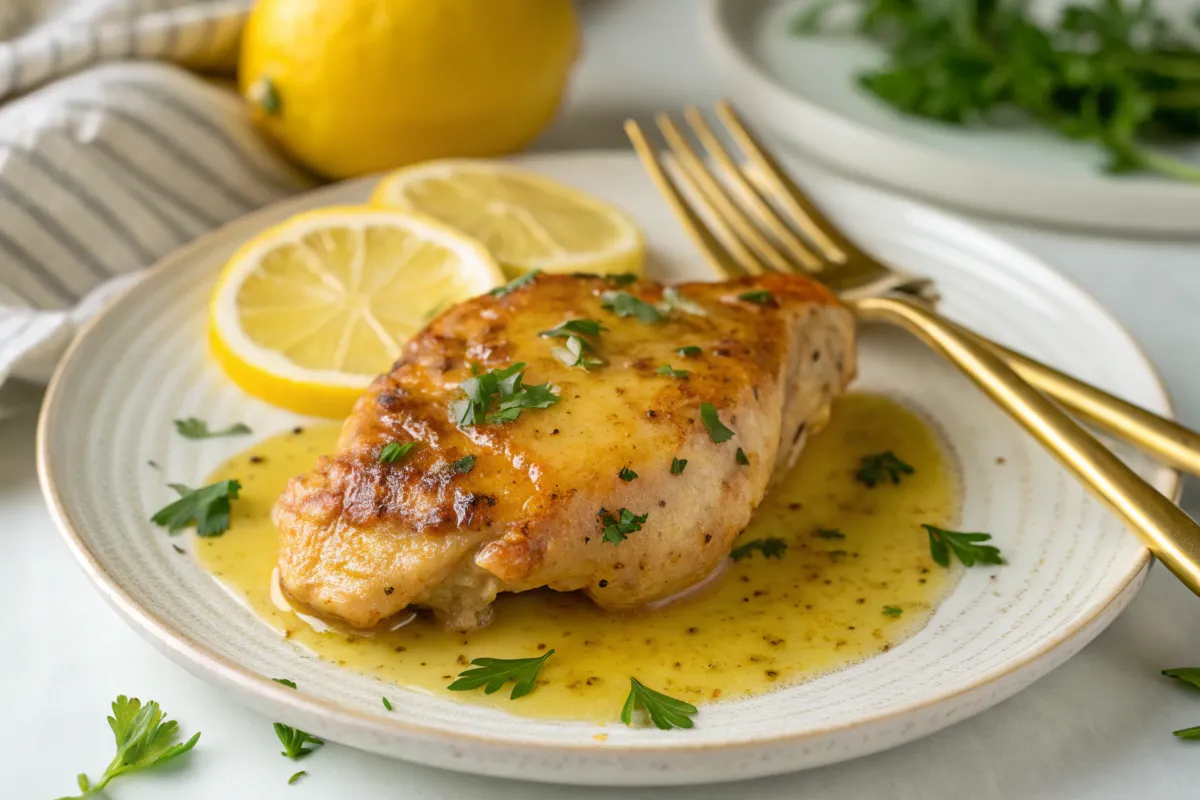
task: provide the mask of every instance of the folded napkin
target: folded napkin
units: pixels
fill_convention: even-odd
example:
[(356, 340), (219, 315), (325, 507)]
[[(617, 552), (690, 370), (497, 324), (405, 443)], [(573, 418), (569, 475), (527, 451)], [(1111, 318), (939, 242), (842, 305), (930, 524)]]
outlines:
[(310, 185), (311, 181), (271, 150), (256, 133), (229, 81), (191, 72), (232, 73), (249, 0), (0, 0), (0, 417), (13, 406), (5, 399), (25, 395), (14, 383), (44, 383), (80, 325), (154, 261), (206, 231)]

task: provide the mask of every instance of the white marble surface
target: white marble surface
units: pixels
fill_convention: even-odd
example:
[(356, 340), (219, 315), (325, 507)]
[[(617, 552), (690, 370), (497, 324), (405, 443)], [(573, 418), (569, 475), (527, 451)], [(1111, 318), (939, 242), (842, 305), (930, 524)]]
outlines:
[[(587, 790), (462, 776), (384, 759), (329, 744), (300, 765), (280, 757), (269, 720), (248, 712), (156, 653), (106, 607), (75, 566), (44, 510), (34, 474), (33, 426), (34, 410), (0, 422), (0, 580), (10, 608), (0, 619), (0, 684), (5, 690), (5, 724), (0, 726), (0, 798), (52, 798), (72, 791), (76, 772), (99, 773), (113, 754), (104, 715), (113, 696), (123, 692), (156, 699), (190, 731), (203, 730), (200, 746), (190, 757), (152, 775), (126, 778), (111, 787), (112, 798), (293, 798), (339, 796), (410, 798), (631, 798), (877, 798), (1182, 798), (1194, 796), (1200, 776), (1200, 744), (1173, 740), (1171, 729), (1200, 724), (1200, 694), (1157, 674), (1164, 667), (1200, 664), (1200, 605), (1163, 570), (1158, 568), (1127, 612), (1085, 651), (1030, 689), (980, 716), (916, 743), (880, 755), (815, 771), (754, 782), (672, 790)], [(588, 30), (585, 56), (567, 112), (538, 146), (545, 149), (625, 146), (619, 123), (629, 114), (645, 122), (655, 109), (709, 102), (719, 94), (719, 79), (708, 66), (698, 37), (697, 0), (582, 0), (581, 6)], [(1134, 332), (1165, 376), (1185, 423), (1200, 428), (1200, 380), (1194, 372), (1200, 335), (1200, 243), (1125, 240), (1038, 231), (995, 222), (982, 223), (1042, 257), (1090, 289)], [(1182, 500), (1193, 513), (1200, 511), (1200, 491), (1189, 481)], [(292, 787), (284, 782), (300, 766), (311, 774)]]

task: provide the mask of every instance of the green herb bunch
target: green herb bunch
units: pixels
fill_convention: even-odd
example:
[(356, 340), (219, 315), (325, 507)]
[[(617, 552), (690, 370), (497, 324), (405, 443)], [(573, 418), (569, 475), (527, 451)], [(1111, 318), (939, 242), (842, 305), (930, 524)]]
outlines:
[[(1107, 152), (1109, 172), (1152, 171), (1178, 179), (1200, 182), (1200, 168), (1150, 149), (1146, 144), (1200, 137), (1200, 51), (1158, 13), (1152, 0), (1099, 0), (1091, 4), (1068, 3), (1051, 25), (1042, 25), (1031, 14), (1029, 0), (858, 0), (860, 33), (882, 44), (889, 56), (882, 67), (859, 74), (860, 85), (884, 102), (907, 114), (959, 125), (996, 118), (1002, 109), (1015, 107), (1067, 137), (1095, 142)], [(834, 1), (825, 0), (807, 8), (793, 23), (794, 33), (814, 33)]]

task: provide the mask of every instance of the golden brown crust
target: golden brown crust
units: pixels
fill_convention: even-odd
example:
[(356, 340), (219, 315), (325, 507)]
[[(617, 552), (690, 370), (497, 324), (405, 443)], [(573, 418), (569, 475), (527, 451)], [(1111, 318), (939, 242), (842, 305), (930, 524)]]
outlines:
[[(453, 601), (468, 617), (500, 591), (546, 586), (585, 590), (603, 606), (621, 608), (648, 602), (701, 579), (727, 552), (779, 463), (792, 461), (802, 442), (802, 422), (819, 416), (853, 373), (852, 317), (826, 289), (804, 278), (780, 275), (677, 286), (679, 294), (705, 311), (702, 315), (676, 309), (656, 324), (616, 315), (602, 305), (605, 292), (624, 291), (652, 304), (663, 303), (663, 286), (644, 279), (623, 287), (602, 278), (543, 275), (503, 297), (482, 296), (448, 310), (408, 343), (400, 360), (363, 395), (343, 429), (338, 453), (291, 483), (278, 504), (283, 585), (298, 599), (357, 625), (369, 625), (411, 604), (446, 605), (444, 582), (477, 594), (474, 602)], [(474, 366), (483, 372), (519, 362), (526, 363), (525, 384), (553, 383), (562, 400), (549, 408), (525, 410), (516, 422), (457, 427), (449, 410)], [(555, 342), (538, 334), (576, 317), (600, 320), (607, 328), (596, 341), (606, 365), (590, 372), (565, 366), (551, 354)], [(649, 516), (644, 528), (618, 545), (601, 542), (600, 509), (624, 509)], [(738, 435), (729, 443), (714, 445), (699, 418), (700, 403), (712, 403)], [(406, 458), (394, 464), (379, 464), (378, 453), (390, 441), (418, 443)], [(738, 299), (741, 293), (758, 290), (771, 293), (765, 305)], [(655, 373), (663, 363), (689, 372), (685, 380)], [(690, 458), (684, 476), (669, 475), (673, 457)], [(466, 454), (478, 459), (466, 475), (451, 466)], [(701, 347), (700, 356), (684, 357), (675, 351), (685, 345)], [(752, 458), (748, 468), (733, 461), (738, 446)], [(640, 474), (630, 483), (617, 477), (622, 466)], [(814, 359), (815, 342), (826, 350)]]

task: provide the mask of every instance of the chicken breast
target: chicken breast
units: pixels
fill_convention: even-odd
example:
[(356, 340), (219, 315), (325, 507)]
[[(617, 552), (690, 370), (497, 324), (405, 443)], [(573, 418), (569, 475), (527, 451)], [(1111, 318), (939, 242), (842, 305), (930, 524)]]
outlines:
[[(292, 480), (274, 509), (280, 536), (280, 580), (286, 592), (318, 613), (363, 628), (412, 606), (431, 609), (450, 626), (463, 630), (486, 624), (495, 595), (546, 586), (559, 591), (582, 591), (606, 610), (629, 610), (669, 597), (707, 578), (723, 561), (772, 481), (793, 464), (808, 435), (827, 420), (831, 403), (854, 374), (854, 317), (825, 288), (800, 276), (771, 275), (719, 283), (690, 283), (669, 290), (647, 279), (630, 283), (597, 277), (540, 275), (509, 292), (473, 299), (447, 311), (409, 342), (393, 370), (375, 381), (345, 423), (336, 455), (321, 459), (313, 472)], [(415, 444), (396, 459), (394, 444)]]

